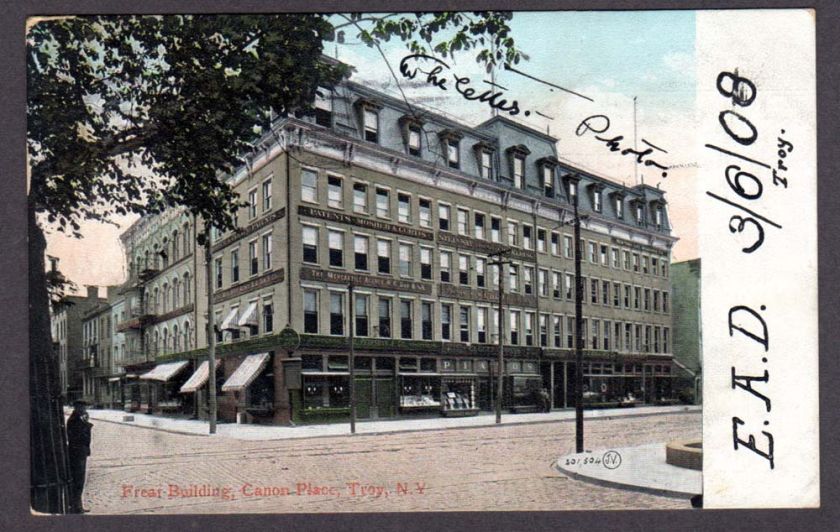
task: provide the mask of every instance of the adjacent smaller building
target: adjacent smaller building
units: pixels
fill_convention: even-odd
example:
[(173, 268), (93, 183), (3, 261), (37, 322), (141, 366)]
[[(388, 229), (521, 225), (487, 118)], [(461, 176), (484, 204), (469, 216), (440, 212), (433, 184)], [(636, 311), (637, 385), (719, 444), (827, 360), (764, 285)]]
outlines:
[(684, 373), (694, 379), (693, 394), (695, 403), (701, 403), (702, 365), (701, 285), (701, 258), (671, 264), (671, 275), (673, 299), (674, 350), (675, 364)]

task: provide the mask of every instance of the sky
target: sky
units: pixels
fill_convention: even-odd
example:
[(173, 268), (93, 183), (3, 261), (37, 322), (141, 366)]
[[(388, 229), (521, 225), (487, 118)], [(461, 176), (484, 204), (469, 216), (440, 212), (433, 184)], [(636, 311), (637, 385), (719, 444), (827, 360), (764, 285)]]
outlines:
[[(695, 102), (695, 19), (693, 11), (611, 12), (515, 12), (510, 25), (517, 46), (530, 57), (514, 67), (529, 75), (589, 98), (584, 98), (509, 71), (497, 70), (492, 81), (504, 88), (504, 98), (518, 101), (523, 109), (533, 110), (529, 117), (510, 117), (558, 138), (558, 156), (586, 170), (629, 186), (641, 182), (665, 189), (674, 235), (680, 238), (671, 255), (675, 262), (697, 257), (695, 179), (696, 175)], [(403, 91), (408, 99), (473, 125), (492, 117), (488, 104), (465, 100), (452, 89), (444, 91), (427, 83), (421, 75), (410, 82), (399, 73), (399, 61), (409, 53), (399, 40), (382, 44), (381, 51), (358, 42), (354, 27), (345, 27), (345, 44), (326, 43), (324, 52), (357, 68), (351, 79), (397, 96)], [(125, 279), (125, 265), (117, 236), (135, 219), (130, 217), (115, 220), (118, 226), (90, 223), (83, 224), (81, 241), (54, 233), (48, 234), (47, 254), (59, 257), (62, 272), (81, 286), (117, 284)], [(622, 147), (647, 148), (645, 141), (668, 153), (657, 151), (647, 157), (669, 167), (665, 178), (655, 167), (636, 164), (633, 157), (611, 151), (590, 132), (575, 135), (581, 121), (593, 115), (609, 116), (610, 126), (601, 136), (608, 138), (623, 135)], [(446, 61), (455, 75), (471, 77), (470, 85), (484, 91), (492, 78), (474, 61), (474, 52), (464, 52)], [(345, 22), (339, 15), (330, 19), (335, 23)]]

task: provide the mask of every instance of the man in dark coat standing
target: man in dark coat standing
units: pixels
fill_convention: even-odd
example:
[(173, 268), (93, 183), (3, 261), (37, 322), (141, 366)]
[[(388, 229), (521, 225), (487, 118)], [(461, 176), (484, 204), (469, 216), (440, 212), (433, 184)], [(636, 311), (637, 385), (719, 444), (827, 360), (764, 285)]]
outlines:
[(88, 420), (88, 415), (86, 411), (86, 402), (77, 400), (74, 404), (74, 409), (66, 424), (69, 451), (68, 453), (72, 487), (70, 513), (81, 513), (89, 511), (82, 507), (82, 496), (85, 482), (87, 458), (90, 454), (91, 430), (93, 425)]

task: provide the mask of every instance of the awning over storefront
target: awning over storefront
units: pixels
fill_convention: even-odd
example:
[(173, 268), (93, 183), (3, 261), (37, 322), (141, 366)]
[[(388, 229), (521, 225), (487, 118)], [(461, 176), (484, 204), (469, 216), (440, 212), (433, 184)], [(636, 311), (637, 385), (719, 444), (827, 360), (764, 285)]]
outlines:
[(176, 375), (186, 367), (189, 361), (180, 361), (168, 363), (158, 365), (150, 371), (140, 376), (140, 379), (149, 380), (154, 380), (162, 382), (166, 382)]
[(108, 379), (108, 382), (117, 382), (121, 380), (121, 377), (112, 377)]
[(222, 386), (222, 391), (241, 391), (248, 387), (264, 368), (270, 357), (270, 353), (261, 353), (247, 356), (240, 365)]
[(257, 317), (257, 302), (252, 302), (243, 313), (240, 317), (238, 322), (238, 326), (242, 327), (251, 326), (256, 328), (259, 324)]
[(209, 362), (203, 361), (187, 381), (180, 389), (180, 393), (195, 393), (207, 383), (209, 379)]
[(238, 328), (236, 324), (236, 320), (238, 309), (234, 307), (229, 313), (222, 322), (220, 329), (223, 330), (234, 330)]

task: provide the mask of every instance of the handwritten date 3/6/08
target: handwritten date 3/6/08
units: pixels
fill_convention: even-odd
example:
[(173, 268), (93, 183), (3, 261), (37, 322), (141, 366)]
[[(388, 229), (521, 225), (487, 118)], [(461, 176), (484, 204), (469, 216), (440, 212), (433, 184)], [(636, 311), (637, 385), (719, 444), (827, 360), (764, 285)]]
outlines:
[[(775, 187), (788, 188), (787, 166), (785, 160), (794, 149), (794, 145), (783, 136), (787, 133), (783, 128), (777, 138), (777, 159), (774, 166), (744, 153), (713, 144), (705, 144), (706, 147), (723, 154), (730, 158), (723, 172), (724, 178), (730, 189), (738, 196), (738, 200), (729, 199), (710, 191), (705, 192), (711, 197), (740, 211), (742, 214), (733, 214), (730, 218), (728, 227), (731, 233), (743, 233), (749, 229), (756, 233), (753, 242), (741, 250), (749, 255), (761, 247), (765, 239), (765, 224), (782, 230), (781, 225), (753, 209), (751, 203), (760, 200), (764, 194), (765, 182), (769, 181)], [(716, 86), (719, 93), (730, 100), (732, 107), (747, 108), (754, 102), (758, 94), (755, 84), (749, 79), (739, 75), (736, 68), (735, 72), (722, 71), (717, 77)], [(759, 132), (753, 123), (743, 114), (733, 109), (725, 109), (718, 114), (718, 121), (730, 140), (742, 146), (752, 146), (758, 138)], [(761, 177), (767, 170), (770, 174)]]

